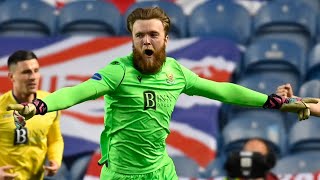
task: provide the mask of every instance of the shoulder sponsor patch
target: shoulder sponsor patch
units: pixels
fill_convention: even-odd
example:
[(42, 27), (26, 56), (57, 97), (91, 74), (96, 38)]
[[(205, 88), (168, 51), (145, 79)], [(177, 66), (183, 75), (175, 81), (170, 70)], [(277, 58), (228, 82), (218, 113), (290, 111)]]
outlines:
[(100, 80), (102, 79), (102, 77), (99, 73), (95, 73), (91, 78), (91, 79)]

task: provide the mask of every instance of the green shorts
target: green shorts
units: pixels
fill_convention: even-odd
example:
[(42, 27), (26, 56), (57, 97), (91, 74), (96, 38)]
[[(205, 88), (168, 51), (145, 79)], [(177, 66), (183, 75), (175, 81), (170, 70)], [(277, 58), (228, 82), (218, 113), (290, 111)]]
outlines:
[(145, 174), (125, 174), (117, 173), (111, 170), (104, 165), (101, 171), (100, 178), (100, 180), (178, 180), (178, 177), (175, 170), (175, 167), (172, 161), (168, 165), (164, 166), (156, 171)]

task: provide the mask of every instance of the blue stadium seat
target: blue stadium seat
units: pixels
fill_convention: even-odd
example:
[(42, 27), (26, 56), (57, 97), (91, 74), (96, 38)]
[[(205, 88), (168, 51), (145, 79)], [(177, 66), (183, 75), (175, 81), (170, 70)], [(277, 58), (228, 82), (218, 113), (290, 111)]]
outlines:
[(55, 14), (55, 8), (41, 1), (31, 0), (21, 0), (13, 1), (5, 1), (1, 3), (0, 10), (0, 36), (25, 37), (43, 37), (50, 36), (55, 34), (56, 26), (56, 20), (57, 18)]
[(66, 35), (80, 35), (103, 36), (115, 36), (119, 34), (120, 30), (121, 17), (120, 13), (116, 7), (112, 3), (101, 1), (76, 1), (74, 2), (68, 3), (60, 10), (60, 14), (58, 20), (58, 33)]
[(289, 133), (288, 141), (288, 147), (289, 153), (293, 153), (303, 151), (317, 150), (320, 151), (320, 136), (319, 132), (320, 124), (320, 118), (318, 117), (311, 116), (308, 120), (303, 121), (299, 122), (299, 121), (294, 124), (291, 129)]
[(246, 87), (266, 94), (270, 94), (274, 93), (278, 86), (286, 83), (290, 83), (292, 87), (292, 88), (298, 90), (302, 84), (298, 81), (297, 80), (295, 75), (294, 77), (291, 73), (283, 72), (280, 70), (274, 70), (272, 71), (263, 71), (255, 73), (247, 74), (246, 74), (237, 81), (237, 84), (241, 85)]
[(312, 7), (315, 11), (319, 11), (320, 7), (320, 1), (318, 0), (297, 0), (299, 1), (295, 1), (293, 2), (299, 3), (303, 3), (310, 7), (311, 9)]
[(306, 74), (306, 78), (304, 79), (309, 80), (316, 79), (320, 79), (320, 43), (319, 43), (314, 46), (309, 54), (309, 58), (307, 60)]
[(204, 178), (221, 177), (225, 177), (226, 175), (226, 171), (224, 169), (224, 164), (226, 160), (226, 155), (223, 154), (219, 156), (208, 165), (204, 171), (199, 173), (200, 178)]
[(301, 4), (309, 6), (309, 7), (315, 9), (313, 10), (318, 11), (320, 7), (320, 1), (316, 0), (294, 0), (296, 1), (288, 0), (275, 0), (278, 1), (285, 1), (290, 3), (294, 3), (298, 5), (299, 6)]
[(225, 125), (232, 121), (237, 119), (237, 117), (244, 117), (253, 119), (257, 119), (261, 117), (261, 116), (265, 118), (263, 119), (269, 119), (278, 120), (280, 124), (282, 122), (286, 130), (288, 130), (288, 126), (286, 121), (286, 113), (283, 113), (279, 111), (270, 110), (259, 108), (250, 108), (242, 107), (234, 105), (229, 105), (226, 111), (225, 119), (221, 120), (221, 118), (219, 121), (220, 129), (222, 129), (226, 126)]
[(237, 43), (243, 44), (247, 43), (250, 37), (251, 33), (251, 24), (252, 20), (250, 15), (248, 11), (242, 6), (231, 1), (208, 1), (202, 4), (201, 4), (194, 9), (190, 15), (188, 19), (189, 19), (188, 24), (189, 36), (212, 36), (223, 37), (232, 40)]
[(303, 83), (299, 90), (299, 96), (302, 97), (320, 97), (320, 79), (316, 79), (308, 81), (307, 81)]
[(181, 177), (198, 177), (199, 175), (199, 167), (197, 163), (191, 159), (185, 156), (173, 156), (171, 157), (175, 165), (175, 168), (178, 176)]
[(270, 119), (262, 115), (257, 118), (250, 118), (243, 116), (239, 116), (234, 119), (228, 123), (225, 127), (222, 132), (223, 143), (223, 147), (222, 149), (226, 154), (232, 151), (241, 150), (244, 144), (248, 139), (258, 137), (256, 138), (261, 138), (267, 141), (278, 155), (283, 155), (286, 151), (286, 137), (285, 128), (282, 121), (278, 119)]
[(316, 25), (317, 27), (316, 39), (316, 43), (319, 43), (320, 41), (320, 23), (319, 18), (320, 20), (320, 14), (318, 14), (317, 19)]
[(181, 38), (186, 37), (186, 27), (187, 19), (181, 7), (175, 3), (163, 1), (144, 1), (140, 2), (137, 2), (128, 8), (124, 16), (122, 17), (124, 17), (122, 25), (122, 32), (125, 36), (129, 34), (126, 29), (126, 20), (129, 14), (135, 9), (139, 7), (141, 8), (148, 7), (159, 7), (163, 9), (170, 18), (171, 22), (171, 29), (169, 33), (171, 39), (172, 38)]
[(276, 174), (281, 175), (289, 174), (306, 173), (314, 173), (319, 171), (320, 153), (320, 151), (316, 151), (312, 152), (303, 152), (295, 154), (289, 154), (286, 156), (278, 160), (275, 167), (271, 170)]
[(305, 4), (301, 3), (292, 3), (292, 1), (273, 1), (262, 6), (254, 17), (253, 22), (253, 31), (255, 38), (263, 37), (264, 36), (279, 37), (291, 40), (301, 44), (304, 49), (308, 50), (313, 43), (316, 33), (316, 11), (312, 8)]
[(92, 156), (92, 154), (88, 154), (80, 157), (76, 160), (73, 163), (70, 169), (70, 175), (72, 180), (78, 180), (83, 179), (87, 169)]
[(295, 43), (284, 39), (267, 38), (263, 40), (256, 41), (250, 44), (245, 53), (243, 64), (242, 72), (243, 74), (253, 72), (260, 73), (263, 71), (277, 71), (275, 70), (281, 71), (281, 73), (287, 72), (287, 73), (292, 75), (296, 79), (297, 83), (302, 81), (305, 73), (305, 64), (306, 54), (302, 47)]

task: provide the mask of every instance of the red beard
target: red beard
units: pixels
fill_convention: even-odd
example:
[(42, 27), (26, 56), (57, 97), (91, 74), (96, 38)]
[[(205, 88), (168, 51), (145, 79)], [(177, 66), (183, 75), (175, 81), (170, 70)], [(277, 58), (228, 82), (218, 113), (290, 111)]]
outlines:
[(134, 66), (140, 73), (148, 75), (153, 74), (155, 74), (159, 72), (161, 68), (165, 61), (166, 57), (165, 46), (164, 46), (158, 51), (153, 52), (153, 56), (154, 58), (146, 60), (143, 58), (143, 54), (145, 53), (138, 51), (134, 46), (133, 49), (133, 62)]

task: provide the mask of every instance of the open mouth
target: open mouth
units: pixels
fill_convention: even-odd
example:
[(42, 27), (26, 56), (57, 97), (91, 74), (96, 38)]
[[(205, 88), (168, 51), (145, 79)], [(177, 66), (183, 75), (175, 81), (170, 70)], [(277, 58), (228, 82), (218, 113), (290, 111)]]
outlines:
[(148, 49), (144, 50), (144, 53), (148, 56), (149, 56), (153, 55), (153, 51), (151, 49)]

